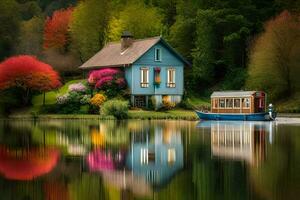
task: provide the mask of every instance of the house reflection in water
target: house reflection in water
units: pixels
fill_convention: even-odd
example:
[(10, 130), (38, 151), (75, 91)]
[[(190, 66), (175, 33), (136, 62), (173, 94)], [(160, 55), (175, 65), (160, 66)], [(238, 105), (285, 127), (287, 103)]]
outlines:
[(131, 133), (131, 149), (128, 154), (126, 163), (128, 167), (132, 170), (135, 175), (144, 177), (146, 181), (150, 183), (154, 186), (161, 186), (167, 183), (175, 174), (179, 170), (183, 167), (183, 146), (181, 140), (181, 135), (179, 129), (172, 129), (171, 127), (167, 127), (156, 126), (154, 132), (154, 138), (150, 133), (150, 129), (137, 133)]
[(272, 128), (272, 122), (211, 122), (211, 145), (212, 155), (215, 156), (228, 159), (243, 160), (254, 166), (258, 166), (261, 162), (265, 160), (266, 156), (266, 138), (268, 134), (271, 134)]

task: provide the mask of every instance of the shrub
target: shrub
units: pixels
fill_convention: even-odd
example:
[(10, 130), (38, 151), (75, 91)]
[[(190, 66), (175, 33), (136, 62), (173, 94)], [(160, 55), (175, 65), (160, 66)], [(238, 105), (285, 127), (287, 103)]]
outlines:
[(69, 91), (70, 92), (84, 92), (88, 89), (87, 88), (83, 83), (77, 83), (73, 84), (69, 85), (68, 89)]
[(57, 113), (62, 114), (81, 114), (80, 111), (80, 107), (81, 107), (80, 103), (76, 102), (69, 102), (69, 103), (62, 105), (58, 105), (58, 109)]
[(126, 119), (128, 116), (128, 103), (127, 101), (117, 100), (111, 100), (104, 103), (101, 108), (101, 114), (108, 116), (109, 115), (113, 115), (115, 118), (120, 119)]
[(91, 105), (99, 107), (106, 101), (106, 96), (104, 94), (98, 93), (96, 94), (91, 98), (90, 103)]
[(167, 110), (169, 110), (175, 107), (176, 105), (176, 104), (170, 101), (168, 96), (164, 96), (162, 100), (163, 108)]
[(81, 94), (77, 92), (69, 92), (68, 95), (68, 103), (78, 103), (79, 104), (82, 97), (82, 94)]
[(83, 95), (80, 100), (80, 102), (82, 105), (89, 104), (91, 99), (91, 95)]
[(111, 98), (117, 96), (122, 90), (126, 88), (126, 82), (124, 78), (124, 74), (120, 69), (114, 68), (103, 68), (103, 69), (91, 71), (88, 78), (88, 83), (97, 90), (101, 90), (105, 91), (106, 95)]
[(51, 104), (47, 105), (48, 104), (41, 106), (40, 111), (39, 109), (39, 114), (47, 114), (52, 113), (50, 114), (59, 113), (59, 110), (60, 106), (55, 104)]
[(179, 107), (186, 109), (192, 110), (194, 108), (192, 103), (191, 102), (189, 98), (185, 98), (179, 103)]
[(69, 98), (69, 94), (68, 93), (66, 94), (57, 96), (56, 99), (57, 104), (62, 105), (62, 104), (66, 104), (68, 102)]

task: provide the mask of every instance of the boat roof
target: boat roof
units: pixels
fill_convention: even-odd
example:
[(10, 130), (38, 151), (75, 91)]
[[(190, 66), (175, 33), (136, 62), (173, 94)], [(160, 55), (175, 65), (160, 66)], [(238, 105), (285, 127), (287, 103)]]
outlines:
[(249, 97), (256, 93), (258, 91), (217, 91), (212, 93), (211, 98), (218, 97)]

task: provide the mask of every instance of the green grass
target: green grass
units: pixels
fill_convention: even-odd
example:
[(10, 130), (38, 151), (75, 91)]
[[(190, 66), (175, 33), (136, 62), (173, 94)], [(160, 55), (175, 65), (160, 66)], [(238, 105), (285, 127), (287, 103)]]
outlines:
[[(128, 114), (128, 119), (154, 120), (159, 119), (163, 119), (184, 120), (188, 120), (192, 121), (197, 120), (197, 117), (194, 111), (189, 110), (175, 109), (177, 110), (162, 111), (158, 112), (154, 111), (136, 110), (130, 110)], [(41, 115), (19, 114), (15, 114), (10, 116), (10, 119), (24, 119), (22, 120), (31, 119), (47, 120), (54, 119), (92, 119), (105, 120), (109, 120), (116, 119), (112, 116), (103, 116), (95, 114), (96, 115), (87, 114), (81, 115), (83, 114), (46, 114)]]
[(278, 112), (283, 113), (300, 113), (300, 93), (296, 93), (296, 94), (289, 98), (284, 100), (278, 101), (280, 102), (275, 103), (275, 108)]
[(140, 119), (144, 120), (149, 119), (172, 119), (191, 120), (197, 120), (197, 117), (194, 111), (190, 110), (174, 109), (176, 110), (162, 111), (159, 112), (155, 111), (136, 110), (130, 110), (128, 116), (129, 119)]
[[(73, 80), (71, 81), (70, 81), (65, 84), (60, 88), (59, 89), (54, 91), (46, 92), (45, 100), (45, 104), (48, 105), (54, 104), (56, 103), (56, 99), (57, 95), (61, 95), (66, 93), (68, 90), (69, 85), (72, 84), (85, 81), (86, 80)], [(31, 107), (29, 112), (36, 111), (40, 110), (39, 109), (43, 104), (43, 94), (39, 94), (39, 95), (34, 96), (32, 100), (32, 107)]]
[(190, 96), (192, 97), (188, 97), (186, 101), (187, 101), (188, 105), (189, 103), (190, 105), (193, 109), (195, 109), (210, 108), (210, 100), (211, 99), (202, 97)]

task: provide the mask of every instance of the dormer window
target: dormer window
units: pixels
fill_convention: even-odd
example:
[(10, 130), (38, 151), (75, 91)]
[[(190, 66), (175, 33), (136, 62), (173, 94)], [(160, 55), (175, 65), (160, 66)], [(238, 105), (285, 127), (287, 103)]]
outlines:
[(161, 57), (162, 57), (161, 53), (161, 49), (160, 48), (156, 48), (155, 51), (155, 61), (161, 61)]

